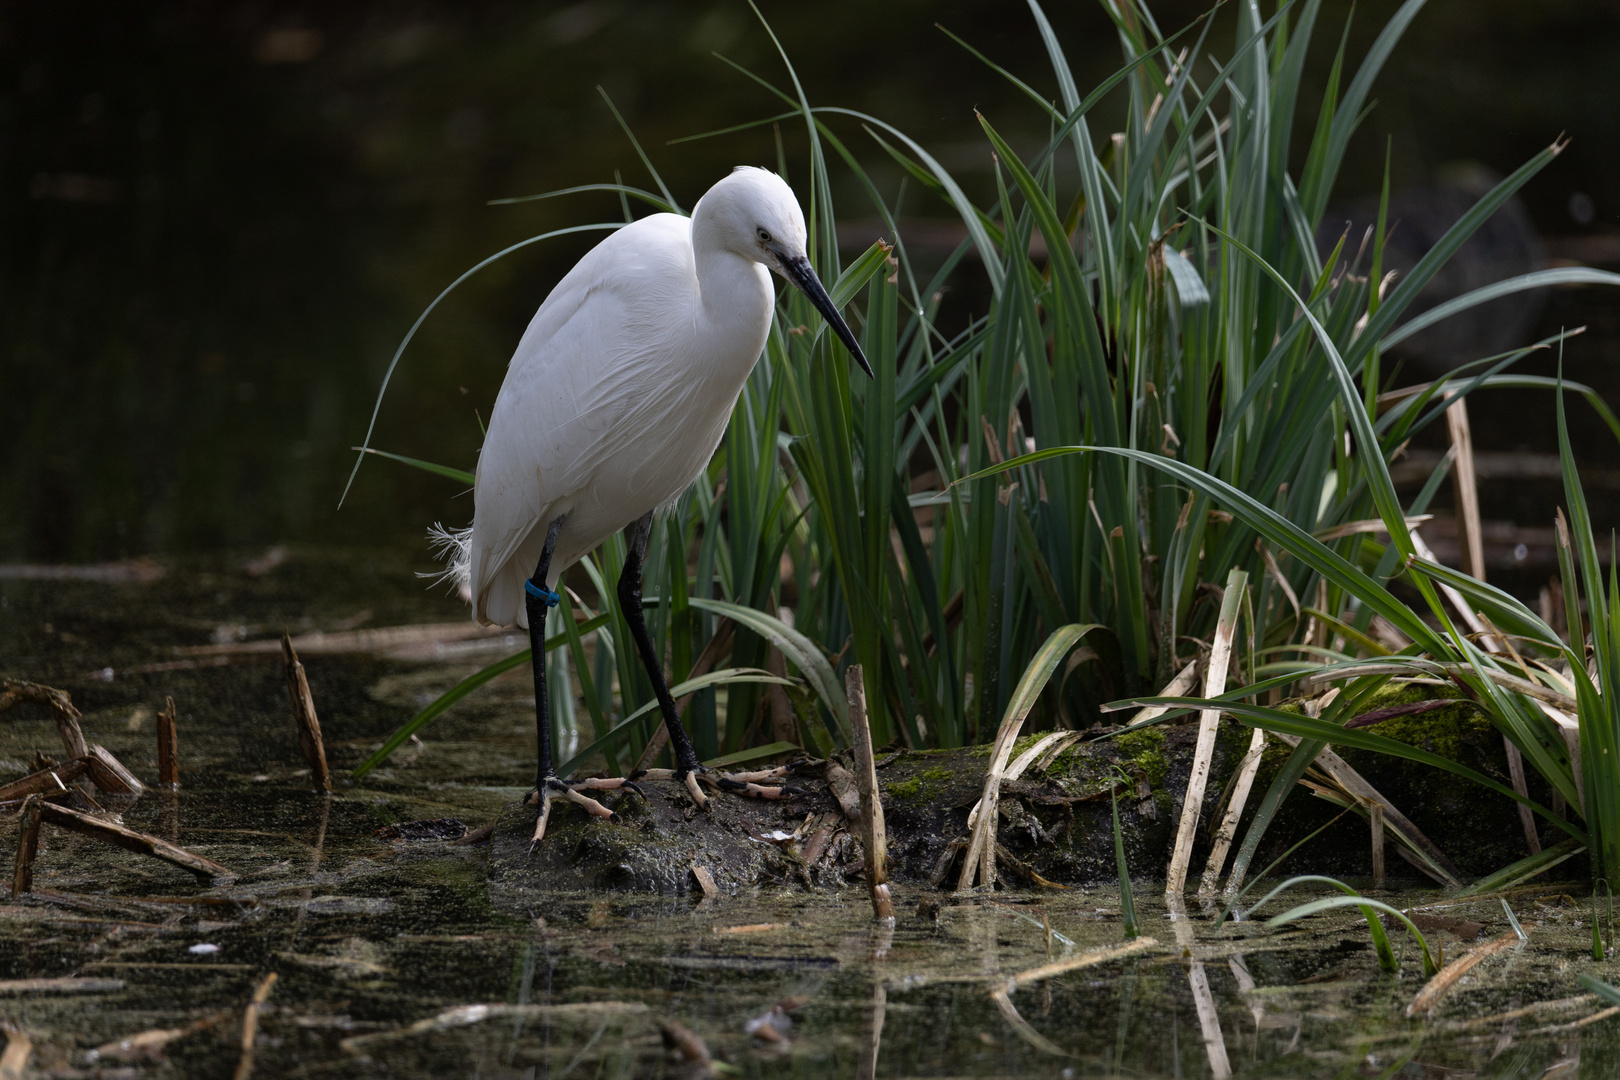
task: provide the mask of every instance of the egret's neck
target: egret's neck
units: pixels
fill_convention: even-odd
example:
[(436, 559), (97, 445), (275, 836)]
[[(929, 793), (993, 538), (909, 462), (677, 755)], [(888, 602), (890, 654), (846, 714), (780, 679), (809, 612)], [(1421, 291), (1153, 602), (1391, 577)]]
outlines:
[(700, 206), (692, 222), (692, 239), (702, 318), (713, 327), (754, 343), (748, 359), (750, 364), (763, 345), (772, 314), (774, 298), (770, 273), (762, 263), (745, 258), (719, 243)]

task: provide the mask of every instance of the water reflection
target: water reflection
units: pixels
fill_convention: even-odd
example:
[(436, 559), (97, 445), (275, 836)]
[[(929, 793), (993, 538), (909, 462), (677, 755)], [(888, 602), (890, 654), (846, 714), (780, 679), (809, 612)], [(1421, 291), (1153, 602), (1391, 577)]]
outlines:
[[(691, 1066), (666, 1054), (660, 1025), (679, 1025), (743, 1075), (1273, 1077), (1566, 1075), (1620, 1052), (1620, 1017), (1574, 987), (1575, 972), (1615, 973), (1591, 963), (1588, 915), (1551, 887), (1512, 900), (1530, 939), (1485, 959), (1420, 1022), (1403, 1016), (1424, 981), (1410, 947), (1398, 975), (1381, 974), (1359, 914), (1315, 918), (1274, 934), (1249, 921), (1213, 930), (1210, 911), (1167, 911), (1144, 886), (1137, 895), (1147, 942), (1124, 943), (1116, 898), (1108, 889), (943, 896), (900, 885), (896, 908), (910, 913), (927, 894), (938, 908), (874, 928), (864, 891), (780, 890), (709, 899), (547, 893), (508, 909), (491, 902), (481, 849), (374, 836), (387, 823), (449, 817), (482, 824), (522, 791), (489, 785), (523, 770), (528, 703), (514, 696), (473, 701), (429, 731), (414, 762), (327, 797), (307, 790), (278, 661), (246, 658), (231, 666), (152, 671), (150, 665), (206, 638), (227, 574), (179, 563), (168, 577), (141, 585), (1, 581), (0, 653), (73, 690), (88, 734), (144, 777), (157, 771), (150, 705), (172, 695), (178, 705), (184, 786), (166, 799), (151, 791), (124, 814), (130, 827), (163, 832), (238, 873), (235, 883), (207, 889), (169, 868), (62, 833), (45, 834), (33, 892), (0, 907), (0, 979), (91, 977), (115, 982), (92, 995), (12, 997), (39, 1060), (72, 1069), (114, 1060), (120, 1042), (142, 1032), (182, 1030), (216, 1014), (229, 1020), (165, 1042), (160, 1051), (184, 1075), (227, 1075), (237, 1064), (236, 1024), (252, 987), (272, 970), (281, 978), (260, 1023), (259, 1075), (524, 1076), (678, 1076)], [(343, 776), (410, 707), (399, 687), (455, 677), (477, 659), (348, 655), (308, 657), (337, 776)], [(1444, 914), (1471, 939), (1436, 928), (1451, 960), (1510, 930), (1499, 902), (1451, 900)], [(10, 713), (0, 732), (0, 781), (59, 740), (48, 715)], [(307, 582), (331, 571), (295, 554), (239, 599), (245, 618), (263, 619)], [(378, 598), (372, 583), (343, 572), (322, 591), (339, 612), (365, 594), (395, 621), (438, 619), (435, 597)], [(102, 642), (37, 634), (44, 609), (67, 626), (109, 619), (117, 631)], [(87, 682), (81, 674), (106, 662), (143, 673)], [(1430, 891), (1385, 896), (1401, 906), (1444, 898)]]

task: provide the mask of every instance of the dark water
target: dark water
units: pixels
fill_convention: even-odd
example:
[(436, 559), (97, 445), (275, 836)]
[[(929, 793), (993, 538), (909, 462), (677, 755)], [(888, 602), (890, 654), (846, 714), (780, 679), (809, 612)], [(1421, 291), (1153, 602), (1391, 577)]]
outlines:
[[(0, 8), (0, 490), (0, 561), (79, 561), (281, 543), (415, 544), (429, 521), (470, 516), (452, 484), (382, 463), (369, 466), (341, 514), (336, 501), (387, 359), (418, 312), (454, 276), (488, 254), (543, 229), (619, 216), (611, 197), (489, 208), (485, 200), (613, 179), (651, 183), (595, 90), (600, 84), (619, 106), (685, 205), (734, 163), (776, 161), (769, 129), (669, 147), (666, 140), (770, 115), (776, 102), (709, 54), (717, 51), (778, 81), (784, 74), (767, 38), (742, 2), (378, 3), (344, 5), (17, 3)], [(1526, 212), (1552, 257), (1615, 263), (1620, 209), (1620, 8), (1595, 0), (1554, 4), (1433, 0), (1415, 22), (1374, 90), (1379, 103), (1346, 159), (1341, 189), (1348, 199), (1375, 190), (1389, 137), (1397, 187), (1425, 187), (1461, 160), (1504, 175), (1563, 130), (1574, 143), (1525, 193)], [(979, 107), (1020, 146), (1045, 138), (1045, 118), (932, 27), (938, 20), (1047, 92), (1055, 86), (1030, 17), (1021, 4), (765, 3), (815, 102), (868, 109), (915, 133), (978, 197), (992, 194), (989, 155), (971, 112)], [(433, 315), (383, 409), (378, 446), (469, 468), (507, 358), (532, 309), (587, 241), (560, 240), (490, 269)], [(1534, 332), (1598, 320), (1568, 351), (1569, 373), (1619, 391), (1611, 296), (1559, 293)], [(1117, 66), (1116, 40), (1100, 4), (1049, 5), (1080, 85), (1094, 85)], [(1551, 450), (1551, 401), (1481, 402), (1474, 432), (1483, 449)], [(1545, 527), (1556, 493), (1486, 486), (1486, 514)], [(1328, 0), (1299, 118), (1308, 123), (1349, 4)], [(852, 123), (838, 128), (892, 199), (899, 173)], [(1396, 4), (1361, 3), (1350, 31), (1349, 55), (1359, 57)], [(1203, 3), (1154, 4), (1162, 26), (1182, 26)], [(783, 132), (791, 179), (803, 180), (802, 141), (791, 125)], [(1608, 436), (1583, 427), (1581, 447), (1594, 460), (1615, 455)], [(925, 223), (945, 210), (913, 197), (902, 219)], [(871, 217), (842, 173), (834, 174), (853, 216)], [(967, 272), (951, 295), (968, 308), (981, 291)], [(1119, 120), (1103, 105), (1099, 130)]]
[[(384, 365), (411, 320), (447, 281), (485, 255), (540, 230), (618, 215), (610, 199), (486, 208), (487, 199), (643, 173), (593, 88), (607, 88), (686, 205), (731, 164), (776, 158), (766, 131), (669, 148), (665, 140), (770, 114), (774, 103), (708, 56), (713, 49), (779, 78), (768, 42), (742, 5), (593, 2), (571, 5), (9, 4), (0, 18), (0, 562), (80, 562), (155, 554), (165, 575), (146, 584), (0, 579), (0, 670), (69, 689), (89, 733), (148, 781), (155, 777), (154, 713), (168, 694), (179, 704), (184, 787), (172, 804), (149, 792), (124, 817), (231, 867), (235, 884), (209, 888), (168, 867), (47, 830), (34, 897), (0, 906), (0, 979), (76, 976), (123, 980), (95, 995), (0, 995), (0, 1017), (29, 1033), (42, 1075), (117, 1068), (158, 1075), (161, 1063), (89, 1060), (97, 1046), (145, 1031), (201, 1026), (165, 1049), (175, 1075), (229, 1076), (239, 1057), (241, 1009), (259, 979), (279, 973), (262, 1022), (256, 1076), (679, 1076), (661, 1049), (658, 1022), (678, 1019), (743, 1075), (1213, 1077), (1219, 1052), (1234, 1075), (1292, 1077), (1613, 1076), (1618, 1030), (1589, 999), (1504, 1019), (1500, 1014), (1576, 995), (1575, 974), (1620, 975), (1589, 960), (1589, 915), (1550, 894), (1512, 900), (1532, 939), (1476, 967), (1425, 1025), (1401, 1017), (1422, 979), (1408, 944), (1399, 977), (1380, 975), (1358, 918), (1334, 914), (1277, 934), (1170, 921), (1144, 897), (1144, 929), (1163, 946), (992, 998), (1010, 974), (1122, 941), (1117, 898), (1106, 891), (946, 899), (936, 923), (911, 915), (919, 896), (902, 890), (893, 938), (872, 929), (862, 897), (775, 891), (709, 902), (558, 895), (539, 910), (506, 908), (484, 888), (483, 849), (377, 840), (377, 827), (429, 817), (489, 822), (531, 772), (532, 692), (521, 678), (495, 682), (373, 776), (326, 799), (308, 792), (276, 661), (176, 651), (311, 632), (465, 621), (463, 607), (420, 586), (422, 526), (471, 512), (448, 483), (372, 464), (341, 514), (333, 509)], [(1576, 142), (1524, 195), (1549, 257), (1613, 263), (1620, 210), (1620, 17), (1611, 5), (1432, 2), (1385, 72), (1376, 109), (1345, 166), (1346, 193), (1370, 191), (1392, 135), (1397, 184), (1422, 187), (1459, 158), (1505, 173), (1563, 130)], [(817, 101), (867, 108), (913, 131), (977, 192), (991, 182), (974, 106), (1026, 145), (1044, 136), (1041, 121), (931, 27), (937, 19), (1044, 88), (1051, 82), (1026, 12), (1018, 5), (764, 5)], [(431, 319), (384, 408), (379, 446), (467, 467), (514, 340), (548, 286), (582, 248), (564, 242), (490, 269)], [(340, 776), (423, 703), (513, 645), (436, 632), (396, 651), (305, 656)], [(1609, 296), (1558, 292), (1542, 308), (1535, 334), (1589, 322), (1566, 367), (1620, 403), (1620, 331)], [(1551, 450), (1551, 401), (1522, 397), (1475, 410), (1482, 449)], [(1051, 10), (1083, 85), (1112, 70), (1115, 42), (1096, 6)], [(28, 707), (0, 719), (0, 781), (58, 746), (49, 718)], [(1557, 489), (1486, 479), (1485, 515), (1544, 526)], [(787, 1000), (793, 1022), (780, 1049), (749, 1036), (746, 1023)], [(1394, 4), (1361, 4), (1349, 45), (1357, 57)], [(1506, 918), (1493, 900), (1448, 910), (1501, 934)], [(1585, 427), (1578, 447), (1596, 465), (1615, 460), (1607, 435)], [(1348, 5), (1329, 2), (1321, 25), (1329, 50)], [(1164, 25), (1180, 25), (1199, 5), (1157, 5)], [(887, 193), (899, 181), (859, 144)], [(789, 176), (804, 163), (788, 129)], [(1449, 958), (1473, 945), (1439, 934)]]
[[(1149, 883), (1141, 884), (1142, 929), (1157, 942), (1132, 955), (1006, 988), (1016, 974), (1123, 943), (1118, 896), (1110, 889), (940, 897), (937, 918), (916, 914), (921, 891), (898, 889), (898, 926), (874, 928), (864, 895), (785, 888), (711, 900), (569, 894), (510, 901), (484, 887), (484, 848), (382, 840), (377, 828), (432, 817), (482, 824), (525, 789), (532, 703), (522, 679), (499, 682), (424, 732), (425, 740), (358, 785), (342, 777), (421, 701), (510, 644), (413, 643), (416, 653), (305, 655), (339, 784), (330, 798), (308, 791), (275, 658), (179, 652), (290, 629), (344, 631), (441, 621), (454, 605), (399, 587), (400, 557), (376, 552), (292, 553), (279, 564), (179, 560), (148, 584), (0, 581), (0, 650), (37, 676), (72, 690), (88, 734), (149, 782), (155, 775), (154, 709), (167, 694), (178, 703), (183, 787), (176, 798), (150, 791), (122, 813), (128, 826), (170, 837), (236, 872), (232, 884), (200, 883), (174, 868), (47, 827), (31, 895), (0, 905), (0, 979), (75, 977), (118, 981), (90, 994), (0, 990), (0, 1017), (29, 1034), (39, 1075), (229, 1076), (239, 1060), (243, 1005), (266, 974), (278, 974), (261, 1019), (254, 1076), (634, 1077), (695, 1075), (664, 1052), (659, 1024), (676, 1020), (702, 1039), (713, 1056), (744, 1076), (1609, 1077), (1620, 1054), (1620, 1024), (1574, 984), (1581, 971), (1620, 980), (1613, 964), (1590, 961), (1590, 913), (1552, 886), (1511, 898), (1530, 940), (1483, 961), (1421, 1022), (1402, 1015), (1423, 982), (1414, 945), (1396, 938), (1401, 974), (1380, 974), (1360, 917), (1336, 912), (1272, 932), (1249, 920), (1214, 931), (1206, 911), (1170, 922)], [(36, 751), (59, 754), (55, 727), (38, 708), (22, 706), (0, 724), (0, 782), (21, 774)], [(1483, 940), (1509, 931), (1499, 901), (1454, 902), (1431, 890), (1385, 894), (1395, 904), (1440, 904), (1431, 914), (1480, 922)], [(124, 1063), (109, 1045), (152, 1030), (184, 1030), (155, 1057)], [(748, 1030), (780, 1004), (781, 1039), (767, 1044)], [(1478, 944), (1439, 930), (1430, 937), (1450, 960)]]

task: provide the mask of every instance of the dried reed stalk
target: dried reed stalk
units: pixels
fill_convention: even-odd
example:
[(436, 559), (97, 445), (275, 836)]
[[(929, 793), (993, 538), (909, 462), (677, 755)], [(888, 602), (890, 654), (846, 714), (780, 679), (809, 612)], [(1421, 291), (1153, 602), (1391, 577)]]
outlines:
[[(1211, 767), (1220, 714), (1220, 709), (1208, 709), (1199, 713), (1199, 732), (1175, 844), (1167, 873), (1166, 894), (1180, 896), (1184, 890), (1199, 817)], [(1215, 698), (1224, 692), (1242, 598), (1247, 584), (1247, 572), (1234, 568), (1228, 576), (1205, 678), (1204, 698)]]
[(85, 775), (87, 768), (87, 758), (79, 758), (54, 767), (40, 770), (11, 782), (0, 787), (0, 803), (17, 802), (31, 795), (43, 794), (49, 797), (68, 793), (67, 784)]
[(166, 706), (157, 715), (158, 768), (160, 785), (171, 790), (179, 788), (179, 764), (177, 738), (177, 718), (175, 705), (172, 697), (166, 697)]
[(221, 865), (160, 838), (139, 832), (118, 824), (40, 800), (38, 805), (43, 821), (71, 831), (101, 839), (130, 851), (159, 859), (208, 879), (233, 876), (231, 871)]
[(885, 820), (875, 770), (875, 758), (867, 715), (862, 669), (857, 663), (846, 670), (846, 688), (851, 722), (854, 777), (861, 804), (860, 833), (865, 862), (865, 872), (875, 918), (892, 925), (894, 921), (894, 908), (886, 878), (887, 864)]
[(1250, 744), (1240, 764), (1230, 798), (1212, 846), (1212, 850), (1205, 868), (1198, 892), (1200, 896), (1211, 895), (1218, 889), (1220, 875), (1260, 764), (1265, 742), (1265, 732), (1256, 726), (1252, 732)]
[(85, 758), (86, 775), (97, 788), (106, 793), (138, 796), (144, 792), (146, 786), (111, 753), (98, 744), (90, 744), (89, 752)]
[[(1414, 854), (1414, 865), (1445, 887), (1460, 888), (1461, 884), (1455, 864), (1390, 801), (1357, 771), (1330, 749), (1323, 747), (1312, 766), (1328, 779), (1337, 790), (1341, 805), (1358, 805), (1369, 807), (1375, 803), (1381, 805), (1386, 827), (1404, 847)], [(1300, 744), (1298, 737), (1279, 733), (1279, 738), (1292, 747)]]
[(233, 1080), (246, 1080), (253, 1073), (255, 1045), (260, 1014), (266, 1001), (278, 978), (277, 972), (270, 972), (256, 986), (244, 1011), (240, 1058)]
[(1369, 805), (1370, 819), (1370, 835), (1373, 888), (1381, 890), (1385, 887), (1384, 807), (1381, 802), (1374, 802)]
[(1482, 530), (1473, 447), (1466, 399), (1458, 399), (1446, 408), (1446, 421), (1455, 455), (1452, 477), (1456, 514), (1456, 526), (1463, 571), (1478, 580), (1485, 580)]
[(39, 794), (32, 794), (25, 801), (20, 817), (12, 893), (13, 897), (19, 897), (31, 891), (33, 863), (37, 856), (43, 799)]
[[(1446, 409), (1446, 418), (1455, 460), (1452, 475), (1459, 549), (1464, 572), (1481, 581), (1487, 580), (1483, 551), (1482, 523), (1477, 486), (1477, 475), (1466, 399), (1459, 399)], [(1514, 791), (1523, 798), (1529, 798), (1522, 755), (1518, 747), (1504, 735), (1503, 740)], [(1518, 810), (1529, 850), (1534, 855), (1542, 849), (1533, 812), (1523, 803), (1518, 803)], [(1506, 644), (1506, 638), (1497, 638), (1501, 643)]]
[(325, 755), (320, 725), (304, 668), (299, 660), (290, 635), (283, 633), (282, 644), (288, 690), (303, 756), (310, 769), (315, 786), (320, 790), (328, 792), (332, 791), (329, 771)]

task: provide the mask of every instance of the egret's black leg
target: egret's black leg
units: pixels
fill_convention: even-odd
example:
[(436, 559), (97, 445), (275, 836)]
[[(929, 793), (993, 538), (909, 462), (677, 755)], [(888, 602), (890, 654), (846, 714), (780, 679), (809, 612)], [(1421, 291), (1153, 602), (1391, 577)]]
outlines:
[(559, 534), (565, 518), (561, 516), (550, 523), (541, 555), (534, 574), (525, 584), (525, 602), (531, 646), (533, 676), (536, 698), (536, 723), (538, 760), (536, 790), (543, 791), (547, 781), (554, 778), (555, 774), (552, 752), (545, 651), (545, 626), (547, 610), (558, 602), (555, 594), (548, 591), (547, 583), (549, 569)]
[(682, 780), (698, 806), (705, 806), (707, 801), (698, 786), (695, 776), (703, 770), (695, 750), (681, 723), (662, 670), (661, 659), (655, 649), (645, 623), (642, 608), (643, 561), (653, 519), (651, 511), (626, 529), (627, 556), (617, 587), (619, 601), (644, 667), (652, 683), (669, 736), (676, 763), (675, 778)]
[(565, 783), (556, 777), (552, 751), (545, 655), (545, 624), (547, 610), (559, 602), (559, 597), (547, 589), (549, 567), (564, 518), (559, 517), (550, 524), (540, 559), (534, 574), (525, 584), (526, 611), (528, 620), (536, 701), (537, 747), (537, 772), (536, 787), (531, 799), (541, 806), (531, 847), (543, 839), (552, 802), (560, 798), (577, 803), (594, 816), (612, 820), (614, 813), (577, 789), (614, 790), (625, 787), (639, 791), (631, 781), (621, 779), (589, 780), (574, 784)]
[[(668, 733), (676, 764), (672, 778), (682, 781), (698, 807), (705, 807), (708, 801), (698, 784), (698, 777), (708, 771), (701, 763), (693, 745), (682, 725), (662, 669), (661, 661), (646, 626), (642, 610), (642, 583), (643, 561), (654, 515), (650, 511), (626, 530), (627, 557), (617, 588), (620, 605), (646, 671), (652, 683)], [(785, 787), (761, 787), (754, 780), (785, 776), (787, 770), (769, 770), (764, 772), (736, 777), (721, 775), (715, 783), (723, 790), (756, 797), (785, 798), (795, 792)], [(658, 776), (658, 770), (649, 770), (647, 775)]]

